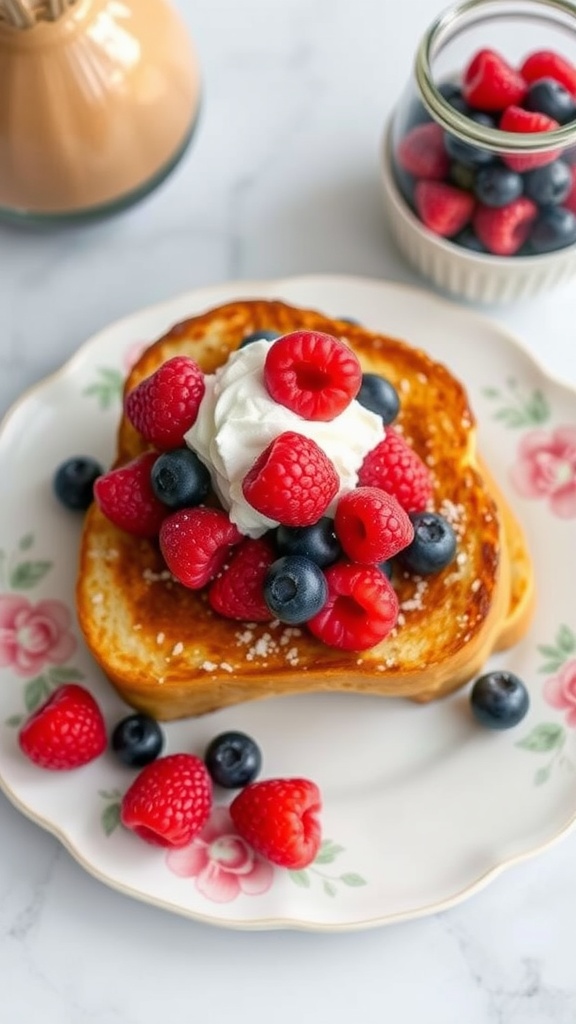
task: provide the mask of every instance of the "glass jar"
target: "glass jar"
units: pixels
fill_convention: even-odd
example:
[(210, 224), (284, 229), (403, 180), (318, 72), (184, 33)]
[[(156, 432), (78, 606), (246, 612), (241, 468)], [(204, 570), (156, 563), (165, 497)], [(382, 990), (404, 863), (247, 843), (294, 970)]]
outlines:
[(189, 35), (179, 16), (165, 0), (0, 0), (0, 217), (23, 222), (62, 221), (111, 213), (136, 201), (156, 187), (178, 163), (191, 138), (198, 114), (200, 90), (198, 64)]
[[(444, 288), (461, 293), (464, 285), (453, 261), (460, 255), (466, 259), (466, 295), (484, 299), (488, 269), (501, 261), (501, 275), (514, 264), (524, 263), (524, 270), (512, 270), (503, 286), (488, 288), (489, 298), (514, 297), (509, 278), (524, 279), (523, 291), (559, 280), (576, 271), (576, 6), (568, 0), (467, 0), (441, 13), (423, 37), (417, 51), (413, 73), (387, 130), (384, 165), (385, 191), (392, 230), (408, 258)], [(452, 256), (451, 267), (434, 266), (434, 255), (406, 225), (409, 220), (420, 236), (437, 241), (437, 251)], [(555, 257), (556, 272), (534, 275), (528, 268), (539, 271), (545, 258)], [(483, 286), (476, 288), (469, 274), (484, 274)]]

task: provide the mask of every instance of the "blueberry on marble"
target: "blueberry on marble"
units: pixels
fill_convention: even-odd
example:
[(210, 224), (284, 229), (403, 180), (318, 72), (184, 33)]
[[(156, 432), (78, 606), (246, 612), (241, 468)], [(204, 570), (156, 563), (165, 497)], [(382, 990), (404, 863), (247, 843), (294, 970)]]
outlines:
[(158, 722), (150, 716), (144, 713), (136, 713), (126, 717), (117, 723), (112, 732), (110, 743), (113, 751), (121, 762), (130, 767), (143, 767), (156, 759), (162, 751), (164, 744), (164, 734)]
[(296, 625), (305, 622), (319, 612), (327, 600), (328, 590), (325, 577), (320, 567), (309, 558), (294, 555), (280, 557), (268, 568), (263, 586), (264, 599), (271, 613), (283, 623)]
[(239, 348), (243, 348), (256, 341), (263, 340), (271, 342), (276, 340), (281, 336), (280, 332), (272, 330), (258, 330), (260, 331), (255, 331), (245, 336), (240, 343)]
[(470, 696), (471, 709), (476, 720), (484, 726), (496, 730), (503, 730), (517, 725), (525, 716), (529, 708), (529, 694), (523, 681), (510, 671), (493, 671), (482, 676), (474, 683)]
[(544, 166), (533, 169), (524, 175), (524, 193), (540, 206), (560, 205), (572, 190), (572, 175), (570, 166), (564, 160), (559, 159)]
[(280, 555), (298, 555), (309, 559), (321, 568), (331, 565), (342, 555), (342, 549), (334, 531), (334, 522), (332, 518), (324, 516), (315, 524), (304, 527), (292, 527), (280, 525), (276, 528), (275, 537), (275, 545)]
[(234, 789), (243, 787), (254, 781), (261, 769), (262, 757), (260, 749), (256, 742), (247, 734), (237, 731), (228, 731), (218, 735), (211, 740), (204, 754), (204, 760), (206, 768), (214, 782), (224, 788)]
[(559, 206), (553, 206), (542, 211), (531, 233), (530, 240), (532, 251), (536, 253), (544, 253), (554, 251), (576, 243), (576, 216), (566, 208)]
[(528, 91), (523, 104), (526, 109), (544, 114), (554, 119), (562, 125), (570, 122), (576, 119), (576, 100), (564, 86), (553, 78), (542, 78), (530, 84)]
[(443, 569), (451, 563), (455, 557), (457, 546), (456, 536), (453, 528), (446, 518), (437, 513), (429, 512), (410, 513), (410, 518), (414, 528), (414, 536), (412, 542), (399, 554), (399, 559), (403, 567), (414, 574), (427, 575), (435, 573)]
[(398, 394), (392, 383), (380, 375), (372, 373), (363, 373), (361, 386), (356, 397), (357, 401), (363, 406), (381, 417), (385, 425), (391, 424), (396, 418), (400, 409), (400, 402)]
[(101, 466), (94, 458), (87, 456), (75, 456), (66, 460), (58, 466), (53, 478), (53, 487), (56, 497), (63, 506), (72, 511), (86, 511), (93, 500), (93, 486), (96, 479), (104, 473)]
[(502, 164), (497, 163), (480, 169), (476, 175), (473, 190), (476, 197), (484, 205), (495, 208), (500, 208), (509, 204), (521, 196), (524, 189), (524, 183), (521, 175)]
[(151, 484), (153, 492), (160, 501), (172, 510), (199, 505), (207, 497), (210, 487), (210, 474), (206, 467), (192, 450), (186, 447), (162, 453), (154, 463), (151, 472)]

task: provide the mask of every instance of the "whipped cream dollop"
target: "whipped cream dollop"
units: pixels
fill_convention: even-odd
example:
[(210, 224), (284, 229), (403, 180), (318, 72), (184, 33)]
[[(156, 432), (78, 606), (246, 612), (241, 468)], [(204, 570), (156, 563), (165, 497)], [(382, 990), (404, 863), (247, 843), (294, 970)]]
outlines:
[(264, 381), (263, 369), (270, 341), (258, 340), (232, 353), (227, 362), (205, 378), (205, 391), (196, 421), (185, 436), (186, 443), (198, 456), (210, 472), (213, 488), (231, 520), (243, 534), (254, 538), (277, 526), (277, 522), (262, 515), (247, 502), (242, 493), (242, 481), (256, 459), (278, 435), (287, 431), (295, 431), (315, 441), (333, 463), (340, 480), (340, 489), (326, 513), (332, 514), (339, 496), (357, 486), (359, 469), (367, 453), (383, 440), (385, 432), (382, 418), (353, 400), (341, 414), (328, 422), (307, 420), (276, 402), (268, 393)]

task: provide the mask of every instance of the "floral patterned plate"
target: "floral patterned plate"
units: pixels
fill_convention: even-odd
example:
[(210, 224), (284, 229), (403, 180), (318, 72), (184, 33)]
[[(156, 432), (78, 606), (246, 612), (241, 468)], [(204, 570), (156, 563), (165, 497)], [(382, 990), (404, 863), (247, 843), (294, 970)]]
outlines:
[[(272, 282), (242, 283), (201, 290), (126, 318), (89, 341), (61, 371), (24, 396), (7, 417), (0, 435), (0, 474), (3, 484), (0, 524), (0, 782), (9, 799), (36, 823), (53, 832), (86, 869), (119, 891), (191, 917), (226, 927), (337, 930), (364, 928), (430, 913), (471, 895), (503, 868), (540, 850), (567, 831), (576, 820), (576, 616), (573, 585), (576, 544), (576, 393), (547, 377), (526, 351), (495, 324), (428, 294), (396, 285), (352, 278), (312, 277)], [(359, 320), (379, 330), (407, 338), (447, 364), (466, 382), (478, 418), (480, 446), (527, 529), (535, 561), (539, 600), (530, 634), (513, 650), (493, 659), (492, 664), (510, 667), (525, 679), (531, 694), (530, 713), (517, 728), (494, 734), (471, 721), (467, 689), (433, 706), (351, 695), (313, 695), (259, 702), (166, 726), (166, 751), (191, 750), (201, 754), (211, 737), (224, 728), (238, 728), (253, 734), (263, 749), (265, 775), (308, 775), (319, 783), (324, 797), (322, 849), (311, 867), (296, 873), (274, 868), (254, 855), (233, 831), (222, 792), (207, 829), (187, 848), (172, 854), (146, 845), (118, 825), (119, 798), (134, 776), (108, 753), (84, 768), (68, 773), (42, 772), (18, 754), (17, 725), (56, 685), (67, 680), (79, 680), (97, 695), (110, 726), (127, 712), (84, 650), (75, 620), (73, 598), (80, 519), (59, 507), (50, 489), (54, 468), (71, 454), (91, 454), (108, 464), (113, 452), (122, 377), (138, 350), (177, 320), (234, 297), (273, 297)]]

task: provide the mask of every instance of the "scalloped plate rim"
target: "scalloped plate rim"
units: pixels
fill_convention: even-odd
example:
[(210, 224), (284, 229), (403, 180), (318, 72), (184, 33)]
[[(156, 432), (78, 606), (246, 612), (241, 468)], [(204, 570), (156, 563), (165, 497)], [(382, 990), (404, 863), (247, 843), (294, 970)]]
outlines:
[[(166, 316), (167, 323), (171, 322), (169, 311), (177, 307), (185, 310), (188, 303), (195, 306), (200, 298), (206, 310), (212, 304), (259, 296), (282, 300), (285, 288), (343, 285), (367, 285), (383, 292), (389, 289), (415, 295), (422, 301), (435, 305), (441, 312), (464, 316), (497, 333), (525, 359), (546, 383), (560, 389), (576, 401), (576, 387), (551, 372), (514, 332), (485, 315), (442, 296), (413, 285), (356, 275), (326, 273), (288, 276), (275, 279), (243, 280), (198, 287), (130, 312), (99, 330), (89, 338), (58, 368), (26, 389), (9, 407), (0, 421), (0, 438), (12, 419), (32, 398), (61, 379), (74, 374), (114, 331), (128, 327), (135, 319)], [(549, 849), (576, 827), (576, 809), (554, 833), (531, 848), (497, 861), (470, 884), (449, 896), (409, 910), (338, 923), (314, 920), (310, 918), (272, 917), (233, 919), (211, 916), (143, 892), (107, 875), (78, 850), (63, 828), (26, 804), (7, 782), (0, 771), (0, 787), (15, 808), (27, 818), (54, 836), (82, 868), (96, 879), (119, 893), (198, 922), (238, 930), (262, 930), (285, 929), (319, 932), (341, 932), (362, 930), (415, 919), (442, 911), (459, 904), (481, 890), (504, 871)], [(195, 309), (181, 316), (193, 315), (199, 310)]]

